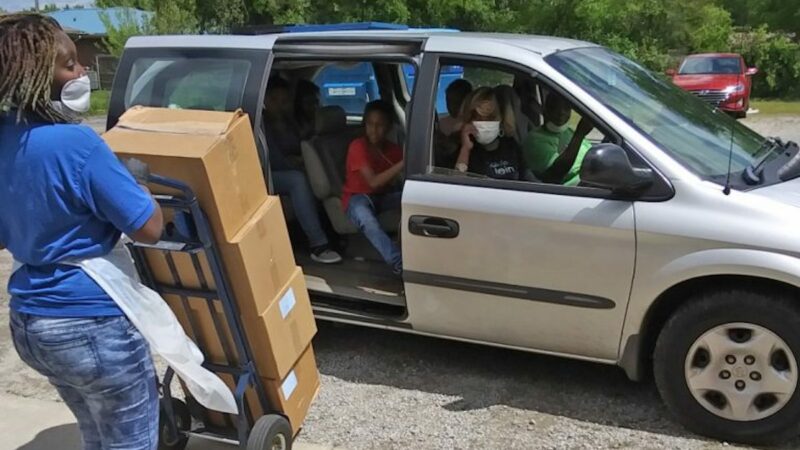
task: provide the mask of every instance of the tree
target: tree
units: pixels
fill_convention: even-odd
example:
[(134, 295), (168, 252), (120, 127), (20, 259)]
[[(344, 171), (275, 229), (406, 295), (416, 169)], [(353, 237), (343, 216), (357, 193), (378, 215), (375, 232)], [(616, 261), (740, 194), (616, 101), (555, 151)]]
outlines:
[(570, 37), (599, 43), (610, 47), (656, 70), (665, 69), (670, 63), (669, 52), (687, 53), (696, 51), (721, 50), (729, 48), (728, 40), (731, 32), (731, 20), (729, 14), (712, 0), (532, 0), (522, 5), (516, 19), (518, 26), (514, 31)]
[(128, 39), (132, 36), (158, 34), (181, 34), (194, 33), (198, 31), (198, 25), (194, 0), (102, 0), (98, 0), (97, 5), (104, 8), (117, 7), (126, 7), (151, 11), (155, 13), (147, 20), (142, 21), (133, 13), (132, 9), (115, 12), (116, 16), (112, 18), (105, 12), (100, 13), (100, 17), (104, 24), (107, 32), (104, 42), (109, 52), (115, 56), (120, 56)]
[(152, 30), (151, 34), (187, 34), (199, 32), (196, 4), (194, 0), (159, 0), (154, 2), (156, 7), (152, 9), (155, 13), (151, 22)]
[(104, 39), (104, 43), (110, 54), (117, 57), (121, 56), (128, 39), (133, 36), (151, 34), (152, 29), (149, 22), (141, 23), (130, 12), (124, 13), (120, 13), (115, 17), (116, 21), (110, 17), (108, 13), (100, 13), (100, 18), (106, 29), (106, 36)]
[(733, 50), (743, 55), (748, 64), (759, 68), (759, 73), (754, 80), (754, 95), (761, 97), (787, 97), (796, 98), (800, 97), (800, 43), (794, 42), (784, 33), (771, 32), (765, 24), (757, 29), (749, 32), (735, 34), (733, 42)]
[(96, 6), (100, 8), (123, 7), (128, 7), (155, 13), (152, 32), (158, 34), (182, 34), (200, 31), (209, 32), (226, 32), (231, 26), (247, 23), (249, 18), (252, 0), (96, 0)]
[(195, 3), (197, 14), (198, 25), (201, 30), (208, 32), (223, 32), (228, 30), (232, 26), (244, 24), (248, 22), (250, 15), (248, 8), (250, 0), (197, 0)]
[[(55, 3), (49, 3), (51, 4), (46, 4), (38, 9), (35, 7), (31, 7), (23, 10), (22, 12), (27, 12), (46, 13), (55, 12), (61, 9)], [(2, 8), (0, 8), (0, 12), (3, 12)]]
[(719, 4), (732, 14), (734, 25), (754, 29), (766, 24), (771, 29), (800, 35), (800, 9), (796, 1), (778, 0), (719, 0)]
[[(119, 52), (129, 36), (135, 34), (190, 33), (194, 32), (223, 33), (238, 25), (324, 23), (378, 21), (405, 24), (418, 27), (446, 27), (469, 31), (490, 31), (552, 35), (587, 40), (605, 45), (634, 59), (654, 70), (660, 71), (675, 63), (672, 56), (698, 52), (731, 50), (734, 26), (760, 30), (762, 24), (768, 25), (764, 32), (771, 36), (772, 30), (800, 33), (800, 9), (793, 5), (797, 1), (775, 0), (162, 0), (95, 0), (98, 7), (126, 6), (155, 12), (153, 19), (145, 27), (122, 24), (109, 33), (109, 46)], [(792, 35), (780, 34), (781, 40), (770, 46), (758, 35), (759, 58), (769, 63), (779, 75), (764, 80), (772, 92), (780, 92), (779, 86), (794, 79), (792, 73), (800, 55), (793, 56)], [(756, 51), (748, 47), (750, 54), (756, 55)]]

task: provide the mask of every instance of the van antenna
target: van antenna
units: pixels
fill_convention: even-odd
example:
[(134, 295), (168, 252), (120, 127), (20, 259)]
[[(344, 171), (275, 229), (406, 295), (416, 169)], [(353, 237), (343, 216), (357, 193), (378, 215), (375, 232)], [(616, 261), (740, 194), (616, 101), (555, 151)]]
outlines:
[(735, 126), (736, 124), (735, 119), (731, 119), (731, 127), (729, 155), (727, 174), (725, 185), (723, 191), (724, 196), (730, 195), (731, 191), (731, 174), (733, 153)]

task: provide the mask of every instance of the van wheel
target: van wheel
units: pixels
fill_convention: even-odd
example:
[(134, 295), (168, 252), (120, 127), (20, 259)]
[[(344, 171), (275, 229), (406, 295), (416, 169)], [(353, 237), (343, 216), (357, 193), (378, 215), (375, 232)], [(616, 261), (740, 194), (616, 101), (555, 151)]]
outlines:
[(687, 428), (697, 433), (722, 440), (753, 444), (775, 443), (800, 434), (800, 397), (798, 363), (800, 352), (800, 308), (786, 297), (743, 290), (733, 290), (700, 295), (690, 300), (670, 318), (658, 337), (654, 354), (654, 376), (660, 394), (673, 415)]

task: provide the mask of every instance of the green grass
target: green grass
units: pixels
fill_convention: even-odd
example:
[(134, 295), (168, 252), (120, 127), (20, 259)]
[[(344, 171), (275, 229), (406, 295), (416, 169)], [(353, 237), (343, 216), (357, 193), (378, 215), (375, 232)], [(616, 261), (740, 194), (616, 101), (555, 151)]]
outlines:
[(800, 101), (788, 101), (766, 100), (751, 100), (751, 108), (759, 110), (759, 115), (795, 115), (800, 116)]
[(91, 96), (91, 100), (90, 109), (87, 115), (94, 116), (105, 115), (107, 114), (110, 96), (110, 91), (104, 90), (98, 90), (92, 92)]

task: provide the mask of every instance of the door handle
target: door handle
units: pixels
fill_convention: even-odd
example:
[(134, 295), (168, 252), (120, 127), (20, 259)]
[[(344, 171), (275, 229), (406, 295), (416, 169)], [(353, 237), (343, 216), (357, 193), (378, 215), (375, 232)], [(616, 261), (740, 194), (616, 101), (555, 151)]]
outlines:
[(460, 230), (459, 225), (456, 221), (449, 219), (437, 217), (415, 215), (410, 217), (409, 222), (409, 231), (411, 234), (428, 237), (451, 239), (458, 236)]

